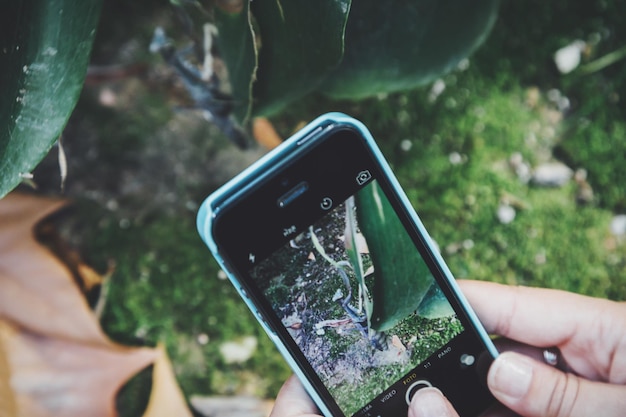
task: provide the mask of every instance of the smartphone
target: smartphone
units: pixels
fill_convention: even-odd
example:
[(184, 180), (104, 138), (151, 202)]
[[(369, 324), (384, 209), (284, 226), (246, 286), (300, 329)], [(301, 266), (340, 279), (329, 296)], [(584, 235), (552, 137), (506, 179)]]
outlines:
[(208, 197), (201, 207), (197, 219), (199, 233), (244, 300), (325, 416), (406, 416), (409, 402), (416, 391), (427, 386), (439, 387), (462, 416), (477, 416), (494, 402), (486, 386), (486, 370), (498, 352), (455, 284), (454, 279), (369, 132), (361, 122), (343, 114), (331, 113), (320, 117)]

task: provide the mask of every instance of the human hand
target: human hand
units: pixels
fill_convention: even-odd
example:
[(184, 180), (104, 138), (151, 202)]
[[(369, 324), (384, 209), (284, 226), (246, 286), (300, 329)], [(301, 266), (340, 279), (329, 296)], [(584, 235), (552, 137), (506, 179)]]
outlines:
[(275, 405), (269, 417), (321, 417), (317, 408), (296, 376), (292, 375), (283, 385), (277, 396)]
[[(488, 385), (493, 394), (508, 410), (502, 408), (490, 410), (485, 416), (511, 416), (515, 413), (524, 417), (577, 417), (599, 415), (606, 417), (623, 416), (626, 407), (626, 304), (597, 299), (561, 291), (509, 286), (477, 281), (459, 281), (462, 290), (489, 333), (542, 349), (557, 347), (572, 372), (567, 373), (514, 351), (503, 352), (493, 363), (488, 373)], [(318, 417), (317, 409), (297, 379), (293, 377), (286, 382), (278, 396), (272, 417)], [(409, 411), (409, 417), (455, 417), (459, 416), (437, 388), (427, 388), (418, 391), (414, 396)]]
[[(579, 417), (600, 415), (604, 417), (624, 416), (626, 408), (626, 304), (597, 299), (561, 291), (520, 287), (513, 287), (477, 281), (459, 281), (462, 290), (488, 332), (522, 343), (540, 348), (557, 347), (572, 372), (568, 373), (515, 352), (504, 352), (493, 363), (488, 374), (488, 386), (495, 397), (506, 407), (524, 417)], [(437, 389), (423, 389), (415, 394), (409, 410), (409, 417), (457, 417), (456, 412)], [(510, 412), (492, 410), (489, 415), (510, 415)]]

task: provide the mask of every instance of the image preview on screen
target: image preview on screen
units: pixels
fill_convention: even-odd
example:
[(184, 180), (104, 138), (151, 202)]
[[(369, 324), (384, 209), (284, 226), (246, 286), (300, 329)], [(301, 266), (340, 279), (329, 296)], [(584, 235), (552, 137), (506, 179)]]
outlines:
[[(348, 199), (261, 262), (251, 271), (251, 275), (300, 350), (346, 415), (353, 415), (418, 366), (423, 361), (464, 330), (461, 324), (378, 184), (374, 179)], [(391, 249), (400, 260), (392, 259), (384, 265), (377, 259), (376, 252), (388, 244), (401, 245), (400, 249)], [(402, 297), (414, 303), (400, 311), (394, 310)], [(377, 224), (392, 234), (388, 237), (375, 233)], [(394, 274), (394, 267), (400, 271), (411, 270), (410, 277)], [(405, 268), (397, 268), (403, 261)], [(390, 289), (395, 286), (397, 295)]]

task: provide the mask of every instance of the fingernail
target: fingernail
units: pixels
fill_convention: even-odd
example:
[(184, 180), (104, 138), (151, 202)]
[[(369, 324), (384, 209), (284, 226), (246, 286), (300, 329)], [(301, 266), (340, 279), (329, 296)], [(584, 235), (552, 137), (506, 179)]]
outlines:
[(518, 400), (524, 397), (530, 389), (533, 371), (531, 360), (520, 355), (510, 352), (504, 352), (493, 363), (489, 372), (488, 379), (488, 383), (490, 388), (495, 395), (500, 394), (512, 401)]
[(449, 405), (441, 392), (435, 388), (425, 388), (416, 392), (410, 404), (409, 417), (453, 417), (454, 415), (451, 411)]

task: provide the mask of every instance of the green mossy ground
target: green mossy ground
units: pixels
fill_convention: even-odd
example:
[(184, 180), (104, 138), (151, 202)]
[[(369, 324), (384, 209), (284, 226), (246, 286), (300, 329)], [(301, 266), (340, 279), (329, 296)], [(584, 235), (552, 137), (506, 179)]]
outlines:
[[(343, 111), (363, 121), (371, 130), (456, 277), (562, 289), (626, 301), (626, 243), (609, 233), (611, 217), (626, 210), (626, 104), (626, 61), (622, 60), (602, 70), (587, 75), (578, 71), (562, 76), (554, 67), (553, 52), (576, 39), (594, 42), (588, 62), (626, 45), (625, 6), (621, 1), (507, 1), (503, 2), (500, 18), (486, 44), (470, 59), (467, 68), (441, 77), (447, 88), (434, 100), (429, 99), (430, 86), (404, 93), (387, 95), (358, 102), (332, 102), (316, 96), (302, 101), (271, 120), (283, 135), (288, 135), (296, 124), (328, 111)], [(172, 112), (154, 95), (160, 92), (144, 86), (131, 96), (133, 104), (116, 113), (109, 109), (99, 112), (88, 106), (87, 91), (70, 126), (80, 133), (88, 125), (98, 132), (95, 142), (103, 159), (90, 162), (92, 172), (101, 172), (103, 184), (107, 173), (132, 169), (140, 190), (138, 198), (128, 191), (116, 197), (117, 187), (130, 180), (121, 174), (107, 192), (89, 194), (79, 187), (74, 196), (93, 203), (79, 203), (78, 213), (87, 237), (85, 247), (98, 264), (113, 259), (116, 265), (102, 322), (107, 333), (120, 343), (150, 345), (165, 343), (185, 394), (250, 394), (272, 398), (290, 372), (227, 280), (218, 279), (218, 268), (195, 232), (195, 209), (204, 196), (235, 172), (223, 173), (234, 161), (253, 161), (257, 156), (236, 151), (214, 129)], [(584, 205), (576, 204), (577, 185), (573, 181), (560, 188), (544, 188), (522, 183), (509, 168), (508, 160), (516, 151), (533, 166), (553, 156), (575, 169), (586, 168), (595, 199)], [(219, 352), (220, 344), (246, 336), (256, 336), (259, 345), (251, 359), (239, 364), (226, 364)], [(130, 384), (120, 398), (123, 415), (139, 415), (147, 393), (145, 372)], [(171, 159), (154, 157), (153, 152), (168, 152), (178, 143), (188, 148), (179, 168), (168, 165)], [(495, 212), (505, 200), (516, 209), (516, 218), (509, 224), (500, 223)], [(160, 183), (169, 187), (166, 191), (148, 182), (153, 175), (140, 172), (160, 169), (167, 174)], [(560, 113), (553, 99), (556, 91), (571, 102), (568, 110)], [(77, 167), (67, 181), (71, 193), (72, 181), (96, 187), (97, 179), (76, 178)], [(140, 41), (149, 41), (149, 30), (144, 30)], [(230, 148), (235, 158), (224, 157)], [(183, 117), (184, 123), (168, 120)]]

